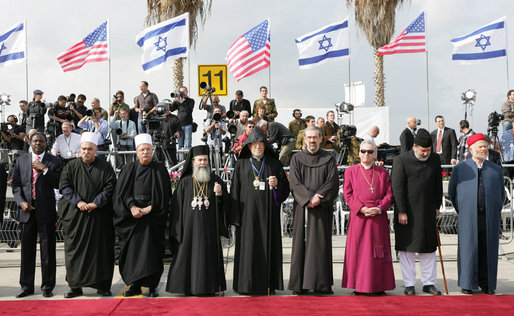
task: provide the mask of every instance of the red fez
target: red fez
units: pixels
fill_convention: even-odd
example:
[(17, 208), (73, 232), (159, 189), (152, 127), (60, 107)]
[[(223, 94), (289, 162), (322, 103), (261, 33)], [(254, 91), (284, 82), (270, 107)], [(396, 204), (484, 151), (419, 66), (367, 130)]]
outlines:
[(468, 147), (470, 147), (476, 142), (482, 140), (486, 141), (484, 134), (480, 133), (476, 133), (467, 139), (467, 143)]

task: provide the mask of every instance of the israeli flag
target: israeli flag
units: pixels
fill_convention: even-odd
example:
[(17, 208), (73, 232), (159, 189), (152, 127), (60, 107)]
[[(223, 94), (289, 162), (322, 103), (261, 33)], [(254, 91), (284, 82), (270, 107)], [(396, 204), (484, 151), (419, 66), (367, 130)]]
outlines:
[(137, 35), (135, 43), (143, 49), (142, 64), (143, 70), (147, 73), (156, 70), (161, 69), (166, 60), (173, 60), (182, 57), (187, 57), (189, 49), (189, 13), (186, 13), (172, 19), (165, 21), (146, 29)]
[(503, 17), (480, 28), (468, 34), (451, 40), (452, 44), (454, 45), (453, 49), (452, 60), (457, 60), (462, 62), (460, 63), (472, 63), (478, 61), (495, 58), (505, 58), (507, 54), (506, 51), (507, 44), (506, 29), (506, 17)]
[(348, 16), (346, 19), (320, 28), (314, 31), (299, 37), (295, 40), (299, 54), (299, 65), (300, 69), (308, 69), (324, 63), (328, 60), (341, 60), (349, 57), (349, 39)]
[(7, 29), (7, 31), (0, 34), (0, 67), (4, 67), (6, 66), (24, 61), (26, 57), (26, 35), (24, 22), (23, 21)]

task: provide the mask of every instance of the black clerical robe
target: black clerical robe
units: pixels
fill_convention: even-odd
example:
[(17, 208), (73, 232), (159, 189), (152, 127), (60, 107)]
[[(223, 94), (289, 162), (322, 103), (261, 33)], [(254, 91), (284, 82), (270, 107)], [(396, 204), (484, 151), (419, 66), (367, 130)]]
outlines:
[[(431, 153), (427, 161), (421, 161), (416, 158), (413, 149), (394, 158), (391, 179), (392, 189), (395, 202), (394, 227), (395, 231), (395, 250), (400, 251), (428, 253), (436, 251), (437, 246), (436, 223), (436, 210), (440, 208), (442, 201), (442, 176), (441, 165), (439, 155)], [(398, 222), (398, 213), (406, 213), (408, 224), (404, 226)]]
[[(227, 222), (227, 215), (230, 202), (225, 183), (215, 174), (211, 172), (211, 178), (207, 186), (207, 190), (209, 205), (208, 209), (204, 206), (193, 208), (191, 204), (194, 196), (193, 179), (191, 175), (186, 175), (182, 177), (172, 197), (172, 213), (170, 228), (170, 236), (178, 245), (171, 263), (166, 287), (166, 291), (173, 293), (179, 293), (200, 295), (213, 293), (226, 290), (226, 283), (223, 265), (223, 259), (221, 242), (219, 236), (222, 235), (228, 237)], [(222, 196), (216, 197), (214, 191), (215, 182), (222, 186)]]
[[(80, 159), (74, 159), (65, 166), (61, 176), (59, 188), (63, 198), (59, 202), (59, 217), (61, 218), (64, 234), (65, 259), (66, 267), (66, 279), (70, 288), (89, 287), (105, 290), (110, 288), (114, 270), (114, 234), (112, 200), (112, 196), (116, 183), (116, 176), (110, 164), (102, 159), (95, 159), (91, 164), (87, 165)], [(82, 211), (77, 207), (77, 203), (82, 200), (87, 203), (95, 203), (98, 207), (90, 212)]]
[[(120, 274), (126, 284), (133, 284), (137, 286), (154, 287), (158, 286), (163, 270), (163, 259), (165, 244), (165, 238), (164, 234), (169, 213), (171, 196), (171, 187), (169, 175), (164, 165), (158, 162), (153, 161), (145, 166), (137, 162), (132, 162), (126, 165), (120, 173), (113, 198), (114, 216), (114, 223), (119, 239), (120, 250), (119, 265)], [(151, 212), (139, 218), (134, 218), (130, 210), (131, 205), (143, 208), (152, 205)]]
[[(232, 206), (232, 222), (241, 224), (236, 229), (236, 243), (234, 261), (234, 267), (233, 290), (239, 293), (246, 293), (265, 294), (269, 286), (270, 290), (283, 290), (282, 249), (280, 218), (280, 205), (289, 195), (290, 190), (288, 181), (282, 165), (278, 159), (266, 153), (265, 165), (261, 179), (265, 184), (260, 188), (254, 189), (255, 176), (250, 158), (241, 158), (237, 161), (231, 186)], [(278, 184), (276, 189), (271, 189), (266, 179), (271, 176), (277, 176)], [(254, 165), (259, 171), (263, 163), (253, 159)]]
[[(289, 176), (290, 185), (294, 200), (293, 241), (290, 275), (288, 289), (295, 291), (310, 290), (329, 292), (333, 283), (332, 254), (332, 236), (333, 202), (337, 198), (339, 183), (337, 165), (333, 155), (321, 150), (312, 155), (306, 150), (294, 155), (291, 162)], [(317, 193), (324, 196), (319, 205), (313, 208), (307, 208), (308, 201)]]

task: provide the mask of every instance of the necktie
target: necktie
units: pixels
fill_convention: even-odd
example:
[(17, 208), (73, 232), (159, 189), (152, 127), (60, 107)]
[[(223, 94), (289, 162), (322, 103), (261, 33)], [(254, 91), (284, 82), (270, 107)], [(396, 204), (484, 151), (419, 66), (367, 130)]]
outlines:
[(442, 130), (439, 130), (437, 141), (436, 151), (439, 152), (441, 151), (442, 133)]
[[(32, 199), (35, 199), (36, 197), (36, 183), (38, 175), (38, 171), (34, 168), (32, 170)], [(36, 156), (36, 159), (33, 161), (39, 161), (40, 156)]]

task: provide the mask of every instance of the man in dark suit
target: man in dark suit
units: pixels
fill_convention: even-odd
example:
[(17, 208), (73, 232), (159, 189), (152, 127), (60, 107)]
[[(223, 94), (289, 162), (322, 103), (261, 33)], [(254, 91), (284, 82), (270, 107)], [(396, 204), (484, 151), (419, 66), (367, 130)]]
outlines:
[(456, 130), (446, 127), (445, 126), (444, 116), (439, 115), (435, 117), (435, 121), (438, 128), (431, 132), (432, 141), (433, 143), (432, 148), (434, 152), (440, 155), (441, 162), (444, 166), (450, 164), (455, 165), (457, 162), (457, 147), (458, 143), (455, 131)]
[(56, 241), (55, 237), (56, 207), (54, 188), (58, 188), (59, 180), (62, 168), (60, 159), (45, 152), (47, 144), (45, 134), (37, 132), (30, 138), (31, 153), (24, 154), (17, 159), (13, 175), (12, 190), (16, 201), (20, 209), (19, 214), (19, 219), (21, 227), (21, 260), (20, 283), (22, 290), (16, 297), (21, 298), (34, 293), (34, 287), (36, 252), (37, 237), (39, 233), (41, 259), (42, 281), (41, 289), (45, 298), (53, 296), (52, 291), (55, 285), (56, 263)]
[(407, 118), (407, 128), (404, 129), (400, 136), (400, 153), (404, 153), (410, 151), (414, 145), (414, 141), (416, 133), (417, 122), (416, 118), (411, 116)]

